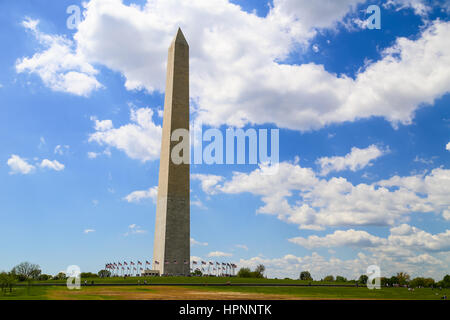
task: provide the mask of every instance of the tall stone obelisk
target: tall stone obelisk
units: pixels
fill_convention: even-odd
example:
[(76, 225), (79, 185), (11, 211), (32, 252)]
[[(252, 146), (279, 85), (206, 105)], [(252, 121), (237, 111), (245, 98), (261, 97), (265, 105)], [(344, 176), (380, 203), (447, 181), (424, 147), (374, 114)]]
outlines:
[(179, 28), (177, 34), (169, 49), (167, 69), (167, 74), (161, 150), (155, 231), (153, 265), (153, 269), (159, 270), (161, 275), (166, 274), (176, 275), (189, 274), (190, 270), (190, 164), (174, 164), (171, 158), (172, 150), (180, 141), (171, 141), (172, 133), (178, 129), (189, 130), (189, 46), (181, 30)]

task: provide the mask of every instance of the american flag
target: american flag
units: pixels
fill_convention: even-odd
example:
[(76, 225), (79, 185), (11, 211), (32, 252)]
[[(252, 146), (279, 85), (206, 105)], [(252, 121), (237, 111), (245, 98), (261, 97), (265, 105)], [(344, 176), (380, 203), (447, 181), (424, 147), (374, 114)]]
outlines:
[(213, 265), (213, 262), (209, 262), (210, 265)]
[(143, 264), (139, 261), (138, 260), (138, 265), (142, 265)]
[(146, 264), (150, 264), (150, 262), (146, 261)]
[(174, 262), (174, 264), (178, 264), (177, 260), (174, 260), (173, 264)]
[(196, 265), (198, 263), (196, 261), (192, 261), (194, 262), (192, 263)]
[(165, 260), (165, 264), (169, 264), (169, 261)]
[(204, 265), (208, 264), (204, 261), (201, 262), (203, 266)]
[(122, 266), (122, 264), (120, 263), (117, 265)]
[(135, 263), (131, 261), (130, 263), (131, 265), (135, 265)]
[(220, 263), (218, 262), (216, 262), (216, 265), (220, 265)]
[(126, 267), (128, 265), (125, 261), (124, 264)]
[(159, 265), (159, 261), (155, 260), (154, 264), (155, 262), (155, 264)]
[(188, 260), (184, 260), (184, 264), (187, 265), (189, 264), (189, 261)]

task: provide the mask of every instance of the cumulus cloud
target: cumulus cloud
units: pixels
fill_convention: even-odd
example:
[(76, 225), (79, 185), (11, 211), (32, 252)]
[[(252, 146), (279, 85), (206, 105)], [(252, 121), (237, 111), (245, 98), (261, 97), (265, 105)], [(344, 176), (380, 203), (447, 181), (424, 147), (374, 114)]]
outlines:
[(450, 141), (448, 144), (447, 142), (446, 149), (448, 151), (450, 151)]
[(231, 257), (232, 255), (231, 253), (227, 253), (219, 251), (213, 251), (215, 252), (210, 252), (208, 255), (208, 257)]
[(450, 230), (434, 235), (407, 224), (403, 224), (396, 227), (391, 228), (389, 238), (383, 238), (374, 236), (364, 231), (357, 231), (352, 229), (344, 231), (338, 230), (331, 234), (321, 237), (314, 235), (307, 238), (299, 237), (290, 239), (290, 241), (309, 249), (321, 247), (337, 247), (350, 246), (354, 247), (367, 248), (373, 251), (396, 251), (401, 252), (404, 250), (410, 250), (411, 255), (421, 252), (445, 252), (450, 251)]
[(214, 188), (216, 187), (218, 183), (222, 181), (224, 178), (220, 176), (207, 174), (191, 174), (191, 179), (200, 181), (201, 185), (203, 191), (209, 194), (214, 194), (215, 192)]
[(52, 160), (45, 159), (40, 163), (39, 167), (44, 168), (56, 171), (60, 171), (64, 170), (65, 166), (66, 165), (62, 164), (56, 160), (50, 161)]
[(288, 240), (291, 242), (297, 244), (309, 249), (320, 247), (335, 247), (344, 246), (367, 247), (378, 246), (387, 243), (382, 239), (378, 237), (370, 235), (370, 234), (364, 231), (358, 231), (351, 229), (346, 231), (338, 230), (331, 234), (327, 235), (324, 237), (319, 237), (315, 235), (310, 236), (307, 238), (297, 237)]
[[(81, 70), (80, 74), (92, 78), (95, 73), (91, 64), (101, 64), (124, 75), (126, 89), (145, 89), (150, 92), (164, 91), (167, 48), (178, 26), (182, 27), (191, 45), (191, 92), (197, 117), (206, 124), (240, 126), (250, 123), (254, 124), (273, 123), (280, 127), (296, 130), (313, 130), (331, 124), (373, 117), (382, 117), (394, 124), (410, 124), (419, 106), (430, 104), (450, 90), (450, 48), (445, 40), (450, 37), (450, 23), (442, 21), (431, 22), (416, 39), (399, 38), (392, 47), (385, 49), (380, 60), (367, 65), (353, 78), (328, 72), (323, 65), (313, 64), (291, 65), (279, 63), (300, 47), (307, 45), (319, 29), (333, 27), (363, 1), (352, 0), (340, 1), (303, 1), (283, 0), (275, 1), (267, 17), (258, 17), (225, 0), (194, 1), (156, 0), (147, 2), (144, 6), (127, 5), (118, 0), (92, 0), (86, 4), (84, 19), (75, 35), (76, 53), (64, 54)], [(19, 64), (23, 70), (28, 66), (24, 61)], [(61, 74), (59, 66), (51, 75)], [(54, 61), (66, 61), (59, 57)], [(47, 81), (48, 85), (54, 86), (52, 81)]]
[(143, 234), (147, 233), (147, 231), (142, 229), (141, 227), (135, 224), (133, 224), (128, 227), (128, 231), (124, 234), (124, 236), (135, 235)]
[(40, 44), (44, 49), (29, 58), (18, 59), (16, 63), (16, 72), (23, 73), (37, 74), (42, 80), (45, 85), (55, 91), (65, 92), (81, 96), (87, 96), (93, 91), (101, 88), (102, 86), (95, 77), (98, 72), (87, 60), (83, 54), (76, 50), (76, 46), (73, 41), (63, 36), (46, 34), (39, 31), (38, 27), (39, 21), (28, 18), (23, 21), (22, 25), (33, 34)]
[(190, 238), (190, 242), (191, 246), (208, 246), (208, 243), (206, 242), (202, 242), (198, 241), (193, 238)]
[(26, 175), (34, 172), (35, 168), (36, 167), (28, 163), (26, 159), (24, 159), (17, 155), (13, 155), (8, 159), (7, 163), (10, 168), (10, 174), (21, 174)]
[(262, 263), (266, 268), (266, 273), (268, 277), (274, 277), (283, 278), (287, 276), (294, 279), (298, 279), (300, 272), (306, 270), (310, 271), (313, 278), (317, 280), (321, 279), (328, 275), (340, 275), (352, 279), (358, 279), (360, 275), (365, 274), (368, 266), (373, 265), (380, 265), (382, 276), (390, 277), (400, 271), (408, 272), (412, 277), (421, 276), (432, 277), (436, 279), (442, 279), (447, 271), (442, 259), (437, 258), (428, 254), (414, 255), (406, 257), (396, 257), (368, 255), (361, 252), (357, 253), (356, 257), (346, 260), (333, 257), (329, 258), (324, 257), (315, 252), (311, 253), (313, 254), (300, 257), (291, 254), (287, 254), (279, 258), (267, 258), (259, 256), (248, 259), (241, 259), (237, 262), (238, 268), (245, 267), (253, 268)]
[(70, 146), (66, 145), (57, 145), (54, 150), (54, 153), (58, 155), (64, 155), (70, 148)]
[(156, 186), (152, 187), (147, 190), (137, 191), (135, 191), (131, 193), (124, 198), (127, 202), (134, 203), (138, 203), (145, 199), (151, 199), (155, 204), (157, 199), (158, 187)]
[(274, 175), (269, 175), (264, 172), (271, 169), (263, 166), (249, 173), (234, 172), (232, 179), (213, 185), (209, 184), (202, 189), (206, 192), (223, 193), (229, 194), (250, 193), (261, 197), (263, 205), (257, 209), (257, 213), (274, 215), (283, 221), (299, 225), (303, 229), (320, 230), (326, 227), (347, 226), (391, 226), (408, 220), (411, 213), (416, 212), (426, 213), (433, 212), (445, 215), (450, 209), (450, 200), (448, 196), (450, 192), (450, 170), (438, 168), (426, 174), (403, 177), (394, 176), (390, 179), (367, 184), (363, 183), (355, 185), (344, 178), (319, 179), (312, 169), (302, 167), (298, 164), (284, 162), (279, 165), (278, 173)]
[[(431, 11), (431, 7), (429, 5), (429, 1), (425, 0), (388, 0), (383, 6), (386, 8), (394, 7), (396, 10), (400, 10), (408, 8), (410, 8), (414, 10), (415, 14), (424, 17)], [(439, 5), (439, 3), (435, 2), (435, 5)]]
[[(89, 135), (89, 142), (95, 142), (100, 145), (104, 145), (116, 148), (126, 153), (131, 158), (144, 162), (158, 159), (160, 153), (161, 143), (161, 137), (162, 131), (161, 126), (156, 125), (153, 121), (153, 111), (148, 108), (142, 108), (136, 110), (132, 108), (130, 117), (131, 123), (125, 125), (118, 128), (114, 128), (112, 121), (108, 120), (99, 121), (95, 118), (91, 118), (95, 123), (96, 132)], [(94, 158), (99, 154), (92, 153), (89, 157)]]
[(353, 147), (350, 153), (342, 157), (338, 156), (330, 157), (323, 157), (317, 160), (317, 162), (321, 168), (321, 175), (326, 175), (333, 171), (337, 171), (348, 170), (355, 171), (360, 170), (371, 164), (371, 161), (376, 159), (380, 157), (387, 152), (379, 148), (375, 145), (372, 145), (364, 149)]
[(93, 233), (97, 230), (91, 229), (85, 229), (84, 232), (86, 234)]

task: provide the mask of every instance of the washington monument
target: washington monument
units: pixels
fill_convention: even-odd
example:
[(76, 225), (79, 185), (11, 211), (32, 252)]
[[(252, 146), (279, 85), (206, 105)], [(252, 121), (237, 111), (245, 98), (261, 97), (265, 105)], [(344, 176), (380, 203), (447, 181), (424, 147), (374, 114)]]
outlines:
[(160, 274), (185, 275), (190, 274), (190, 163), (174, 164), (171, 159), (172, 149), (180, 142), (171, 135), (177, 129), (189, 130), (189, 46), (181, 30), (179, 28), (177, 34), (171, 45), (168, 53), (167, 74), (161, 152), (155, 230), (153, 265), (153, 269), (158, 270)]

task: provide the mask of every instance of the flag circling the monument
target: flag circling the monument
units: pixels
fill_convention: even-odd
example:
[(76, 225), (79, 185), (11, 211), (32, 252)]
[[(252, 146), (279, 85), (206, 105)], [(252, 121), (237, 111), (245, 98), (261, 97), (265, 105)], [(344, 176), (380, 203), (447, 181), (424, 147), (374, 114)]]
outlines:
[(154, 264), (155, 263), (157, 265), (159, 265), (159, 261), (155, 260)]
[(189, 264), (189, 261), (188, 260), (184, 260), (184, 264), (187, 265)]

